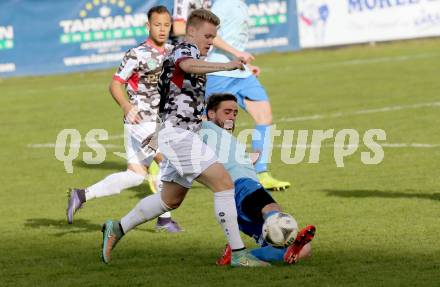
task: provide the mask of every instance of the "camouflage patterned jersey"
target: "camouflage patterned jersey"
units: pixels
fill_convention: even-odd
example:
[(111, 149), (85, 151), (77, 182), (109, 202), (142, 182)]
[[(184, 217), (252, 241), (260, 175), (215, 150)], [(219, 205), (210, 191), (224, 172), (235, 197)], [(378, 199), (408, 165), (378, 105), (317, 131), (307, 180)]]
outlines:
[(200, 53), (198, 49), (195, 45), (181, 41), (173, 50), (170, 54), (164, 61), (159, 81), (159, 92), (161, 96), (160, 105), (160, 117), (162, 121), (174, 127), (195, 131), (200, 130), (201, 118), (204, 112), (205, 103), (204, 98), (206, 78), (204, 74), (189, 74), (180, 69), (179, 64), (182, 60), (189, 59), (200, 59)]
[[(139, 115), (143, 122), (147, 122), (156, 121), (158, 113), (160, 98), (157, 88), (158, 80), (162, 67), (163, 60), (173, 47), (167, 44), (163, 50), (157, 48), (150, 39), (138, 46), (127, 51), (123, 59), (121, 64), (113, 78), (121, 83), (125, 84), (129, 102), (139, 110)], [(123, 122), (128, 123), (125, 117)]]

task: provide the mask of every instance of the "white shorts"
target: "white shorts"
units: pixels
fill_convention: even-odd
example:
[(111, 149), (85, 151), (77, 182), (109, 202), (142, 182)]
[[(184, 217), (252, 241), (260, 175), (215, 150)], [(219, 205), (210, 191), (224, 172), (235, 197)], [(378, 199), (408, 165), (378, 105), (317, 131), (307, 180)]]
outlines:
[(129, 164), (137, 164), (146, 166), (150, 165), (156, 153), (152, 151), (150, 152), (145, 152), (142, 148), (142, 141), (148, 136), (155, 132), (156, 128), (156, 122), (144, 122), (146, 123), (134, 124), (124, 124), (124, 143), (126, 152), (127, 162)]
[(165, 127), (159, 131), (158, 145), (161, 153), (164, 155), (165, 161), (161, 166), (162, 181), (179, 183), (178, 184), (187, 188), (191, 188), (192, 182), (206, 169), (217, 161), (217, 157), (212, 149), (204, 143), (201, 140), (198, 134), (184, 129), (171, 127)]

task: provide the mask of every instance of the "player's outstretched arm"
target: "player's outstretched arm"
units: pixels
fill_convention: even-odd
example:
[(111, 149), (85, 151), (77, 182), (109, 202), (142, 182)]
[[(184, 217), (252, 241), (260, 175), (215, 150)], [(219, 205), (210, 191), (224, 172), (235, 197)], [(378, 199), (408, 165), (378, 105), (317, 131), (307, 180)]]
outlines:
[(229, 62), (225, 63), (221, 63), (207, 62), (203, 60), (193, 59), (187, 59), (180, 62), (179, 66), (185, 73), (200, 74), (204, 74), (221, 71), (228, 71), (237, 69), (244, 70), (243, 60), (239, 59), (235, 59)]
[(235, 57), (238, 58), (243, 58), (245, 62), (245, 63), (249, 63), (255, 59), (253, 55), (249, 53), (244, 51), (240, 51), (236, 49), (223, 40), (220, 36), (218, 36), (214, 39), (213, 43), (215, 47), (231, 54)]
[(121, 83), (116, 80), (112, 80), (109, 87), (110, 94), (111, 94), (113, 98), (123, 110), (124, 115), (129, 122), (134, 123), (139, 123), (140, 121), (136, 108), (132, 106), (130, 102), (126, 99), (125, 94), (124, 84)]

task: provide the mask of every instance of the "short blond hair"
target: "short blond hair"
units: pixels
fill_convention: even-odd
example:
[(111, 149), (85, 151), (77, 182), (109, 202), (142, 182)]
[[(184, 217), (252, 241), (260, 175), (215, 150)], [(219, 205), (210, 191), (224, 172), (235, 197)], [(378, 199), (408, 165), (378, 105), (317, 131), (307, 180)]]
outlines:
[(212, 24), (215, 26), (219, 26), (220, 22), (220, 19), (215, 14), (208, 10), (204, 9), (197, 9), (192, 12), (188, 18), (187, 24), (187, 28), (191, 26), (194, 27), (199, 27), (201, 23), (207, 22)]

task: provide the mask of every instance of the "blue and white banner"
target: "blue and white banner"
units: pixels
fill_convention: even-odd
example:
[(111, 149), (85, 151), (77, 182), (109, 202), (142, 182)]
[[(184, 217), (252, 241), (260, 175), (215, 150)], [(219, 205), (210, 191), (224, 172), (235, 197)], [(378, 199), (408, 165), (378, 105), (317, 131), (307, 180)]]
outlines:
[(297, 0), (298, 17), (301, 47), (314, 47), (349, 44), (376, 41), (383, 41), (436, 36), (440, 36), (440, 0)]
[(18, 50), (16, 46), (16, 31), (18, 23), (16, 20), (14, 23), (14, 18), (11, 12), (14, 8), (15, 5), (11, 1), (4, 3), (0, 1), (0, 75), (7, 73), (10, 74), (15, 73), (16, 69), (16, 61), (18, 57)]
[(60, 0), (56, 1), (46, 0), (35, 1), (29, 0), (14, 1), (0, 1), (0, 76), (17, 75), (37, 75), (98, 69), (113, 66), (120, 61), (125, 50), (146, 39), (147, 34), (145, 26), (147, 20), (146, 11), (151, 7), (160, 3), (166, 5), (171, 8), (171, 1), (159, 1), (151, 0), (147, 1), (133, 0)]
[[(38, 0), (2, 0), (0, 4), (0, 76), (33, 75), (51, 74), (99, 69), (117, 66), (126, 50), (145, 40), (147, 36), (145, 25), (147, 20), (146, 11), (154, 5), (165, 5), (172, 11), (173, 0)], [(282, 51), (298, 49), (299, 45), (297, 23), (295, 15), (296, 0), (246, 0), (252, 21), (251, 26), (251, 39), (249, 46), (251, 52)]]
[(251, 18), (251, 25), (250, 32), (251, 38), (247, 47), (252, 52), (282, 51), (297, 50), (299, 49), (298, 31), (298, 26), (295, 0), (275, 0), (269, 1), (247, 0), (248, 10), (249, 15)]

